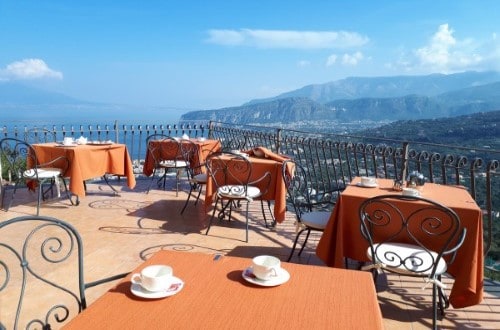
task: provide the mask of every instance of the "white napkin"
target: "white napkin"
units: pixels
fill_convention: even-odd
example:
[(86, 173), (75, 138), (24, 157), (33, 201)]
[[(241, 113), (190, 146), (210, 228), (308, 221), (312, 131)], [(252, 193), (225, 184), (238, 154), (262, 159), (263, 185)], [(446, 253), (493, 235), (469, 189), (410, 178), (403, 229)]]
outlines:
[(76, 140), (77, 144), (86, 144), (87, 142), (87, 138), (86, 138), (82, 136), (81, 136)]

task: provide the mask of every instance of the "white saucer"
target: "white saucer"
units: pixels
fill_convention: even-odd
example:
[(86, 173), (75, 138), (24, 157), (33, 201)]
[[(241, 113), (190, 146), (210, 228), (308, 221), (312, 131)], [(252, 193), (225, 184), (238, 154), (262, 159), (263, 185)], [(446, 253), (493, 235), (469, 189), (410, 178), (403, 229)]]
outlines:
[(377, 183), (369, 184), (364, 184), (360, 182), (359, 182), (355, 185), (359, 187), (372, 188), (378, 187), (378, 184)]
[(242, 276), (247, 282), (261, 286), (277, 286), (282, 284), (288, 281), (290, 277), (290, 275), (285, 269), (281, 268), (278, 272), (278, 276), (269, 280), (262, 280), (255, 277), (252, 270), (253, 270), (252, 266), (250, 266), (243, 271)]
[(111, 145), (114, 143), (112, 142), (106, 142), (102, 141), (104, 142), (89, 142), (85, 143), (88, 145), (95, 146), (106, 146)]
[(174, 295), (181, 291), (185, 283), (180, 279), (176, 277), (173, 277), (174, 282), (169, 288), (159, 291), (152, 292), (145, 289), (139, 284), (131, 283), (131, 292), (136, 296), (143, 298), (151, 299), (155, 299), (162, 298)]

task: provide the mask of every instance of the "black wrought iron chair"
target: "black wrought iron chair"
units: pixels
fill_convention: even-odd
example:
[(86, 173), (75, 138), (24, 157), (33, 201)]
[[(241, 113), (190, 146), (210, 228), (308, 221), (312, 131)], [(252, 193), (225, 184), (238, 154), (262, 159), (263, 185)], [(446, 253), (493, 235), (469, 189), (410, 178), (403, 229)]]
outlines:
[[(228, 221), (231, 221), (231, 215), (233, 208), (238, 207), (242, 202), (246, 202), (245, 216), (246, 226), (246, 231), (245, 242), (248, 242), (249, 216), (249, 205), (252, 201), (261, 197), (268, 191), (271, 180), (271, 174), (268, 172), (263, 173), (260, 177), (254, 180), (250, 181), (252, 176), (252, 165), (247, 156), (225, 152), (209, 154), (206, 161), (206, 165), (216, 190), (215, 196), (215, 204), (206, 233), (207, 236), (210, 229), (217, 210), (217, 206), (220, 201), (221, 207), (218, 215), (219, 221), (227, 217)], [(261, 201), (262, 213), (267, 226), (267, 222), (262, 199)]]
[[(188, 179), (190, 187), (190, 191), (188, 192), (188, 196), (184, 205), (180, 213), (183, 214), (187, 206), (192, 195), (196, 192), (197, 193), (194, 205), (196, 205), (199, 200), (203, 188), (206, 184), (208, 179), (208, 175), (205, 161), (195, 166), (190, 161), (190, 165), (187, 169)], [(182, 144), (183, 149), (192, 148), (189, 144)], [(188, 150), (184, 152), (185, 157), (190, 157), (189, 159), (195, 155), (189, 155)], [(207, 150), (206, 150), (209, 156), (212, 151)], [(203, 154), (206, 152), (202, 152), (199, 154)], [(197, 148), (196, 150), (193, 152), (197, 152)], [(191, 144), (194, 145), (194, 143)]]
[(426, 285), (432, 284), (433, 329), (437, 329), (437, 298), (442, 316), (446, 309), (449, 305), (448, 299), (444, 291), (446, 287), (442, 280), (442, 275), (447, 271), (447, 265), (453, 261), (457, 251), (465, 240), (466, 228), (461, 228), (459, 216), (451, 209), (432, 200), (416, 197), (397, 195), (382, 195), (368, 199), (362, 203), (359, 209), (360, 226), (362, 235), (369, 243), (367, 254), (371, 261), (370, 265), (362, 267), (363, 270), (370, 270), (374, 273), (375, 281), (379, 272), (384, 270), (402, 275), (425, 278)]
[[(184, 155), (183, 151), (190, 150), (186, 148), (182, 149), (181, 146), (181, 140), (162, 134), (153, 134), (148, 136), (146, 140), (147, 147), (151, 157), (153, 157), (154, 163), (154, 168), (150, 185), (148, 188), (147, 193), (149, 193), (157, 172), (158, 171), (163, 171), (162, 175), (157, 180), (158, 187), (163, 186), (164, 191), (166, 186), (167, 174), (171, 171), (176, 171), (176, 197), (178, 194), (181, 174), (189, 169), (189, 161), (188, 159), (189, 155)], [(189, 143), (189, 139), (183, 142)]]
[(81, 237), (75, 228), (70, 224), (62, 220), (50, 217), (36, 216), (23, 216), (0, 222), (0, 294), (2, 304), (0, 328), (11, 329), (33, 329), (37, 328), (48, 329), (59, 327), (88, 306), (85, 293), (87, 289), (97, 285), (125, 277), (127, 273), (120, 274), (88, 283), (84, 282), (84, 275), (83, 245)]
[(34, 128), (28, 129), (25, 133), (25, 141), (31, 144), (38, 143), (43, 143), (56, 142), (56, 132), (45, 128), (41, 128), (35, 127)]
[(294, 160), (285, 160), (282, 166), (282, 174), (287, 190), (289, 204), (293, 207), (296, 218), (297, 234), (291, 251), (287, 261), (290, 261), (296, 248), (298, 240), (302, 233), (306, 232), (306, 237), (298, 254), (300, 256), (304, 249), (310, 235), (311, 231), (316, 231), (323, 232), (327, 224), (331, 214), (331, 209), (334, 203), (330, 200), (314, 200), (315, 190), (311, 185), (311, 181), (307, 172), (304, 167)]
[[(38, 215), (42, 199), (45, 200), (45, 196), (48, 190), (52, 191), (52, 187), (56, 187), (58, 196), (60, 196), (60, 183), (63, 183), (68, 200), (73, 204), (64, 176), (69, 164), (69, 160), (65, 157), (61, 156), (54, 159), (49, 162), (41, 164), (38, 161), (35, 150), (28, 142), (13, 138), (5, 138), (0, 141), (1, 170), (2, 192), (2, 206), (6, 211), (10, 208), (16, 192), (19, 187), (27, 186), (31, 189), (35, 189), (38, 185), (37, 215)], [(5, 197), (7, 190), (12, 190), (12, 197), (5, 208)], [(44, 191), (44, 184), (50, 184), (47, 190)]]

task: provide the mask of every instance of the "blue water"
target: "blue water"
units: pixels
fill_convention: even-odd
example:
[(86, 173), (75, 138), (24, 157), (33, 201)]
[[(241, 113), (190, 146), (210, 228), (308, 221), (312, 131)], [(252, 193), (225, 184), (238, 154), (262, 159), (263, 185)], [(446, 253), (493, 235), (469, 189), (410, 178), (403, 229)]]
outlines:
[(120, 125), (128, 125), (177, 124), (181, 116), (186, 111), (167, 109), (157, 109), (133, 107), (123, 108), (89, 108), (33, 109), (2, 108), (0, 114), (0, 127), (6, 126), (10, 128), (15, 126), (20, 127), (26, 126), (31, 127), (35, 126), (40, 127), (51, 127), (55, 125), (58, 127), (62, 125), (68, 126), (89, 125), (112, 125), (116, 122)]
[[(104, 109), (92, 107), (77, 109), (56, 109), (52, 108), (36, 109), (6, 109), (0, 106), (0, 138), (6, 136), (24, 139), (24, 130), (32, 128), (46, 128), (57, 132), (56, 139), (61, 141), (64, 135), (71, 135), (77, 138), (82, 135), (91, 140), (115, 140), (114, 124), (118, 124), (118, 141), (127, 145), (132, 159), (143, 159), (145, 155), (145, 140), (148, 134), (164, 130), (173, 136), (181, 136), (185, 133), (199, 136), (200, 132), (195, 132), (183, 129), (178, 125), (181, 115), (187, 111), (169, 109), (131, 108)], [(97, 132), (98, 126), (101, 131), (101, 136)], [(106, 125), (109, 129), (108, 135), (106, 131)]]

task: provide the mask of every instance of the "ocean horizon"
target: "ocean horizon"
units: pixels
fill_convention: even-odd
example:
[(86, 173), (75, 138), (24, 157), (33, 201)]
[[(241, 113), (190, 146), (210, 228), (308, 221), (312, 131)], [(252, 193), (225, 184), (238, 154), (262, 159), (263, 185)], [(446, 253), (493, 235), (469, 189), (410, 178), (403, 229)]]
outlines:
[(187, 111), (144, 108), (137, 107), (124, 109), (106, 109), (102, 111), (93, 108), (90, 112), (86, 109), (46, 109), (42, 110), (38, 109), (28, 109), (8, 108), (2, 107), (0, 115), (0, 126), (9, 129), (16, 127), (54, 127), (67, 126), (110, 125), (114, 125), (116, 121), (120, 125), (171, 125), (178, 124), (182, 115)]
[[(98, 124), (101, 130), (107, 125), (111, 130), (117, 122), (119, 132), (118, 135), (118, 142), (126, 144), (132, 159), (137, 160), (144, 159), (144, 146), (138, 146), (145, 137), (141, 135), (139, 139), (134, 139), (126, 136), (125, 132), (131, 128), (137, 129), (141, 125), (141, 130), (145, 130), (147, 126), (151, 129), (153, 125), (166, 127), (168, 125), (172, 126), (178, 124), (182, 115), (186, 111), (166, 111), (163, 109), (151, 109), (146, 107), (143, 109), (137, 109), (133, 111), (118, 109), (103, 111), (100, 113), (96, 111), (67, 111), (39, 110), (19, 111), (20, 109), (0, 112), (0, 132), (3, 136), (12, 137), (34, 127), (58, 131), (57, 136), (57, 140), (62, 140), (62, 131), (74, 131), (77, 139), (80, 135), (79, 130), (81, 125), (83, 131), (87, 132), (91, 126), (91, 130), (95, 133), (83, 133), (82, 136), (92, 139), (98, 140), (110, 138), (114, 140), (116, 134), (111, 132), (111, 136), (105, 135), (99, 138), (95, 132)], [(174, 133), (181, 137), (181, 131)], [(5, 110), (4, 106), (1, 110)]]

